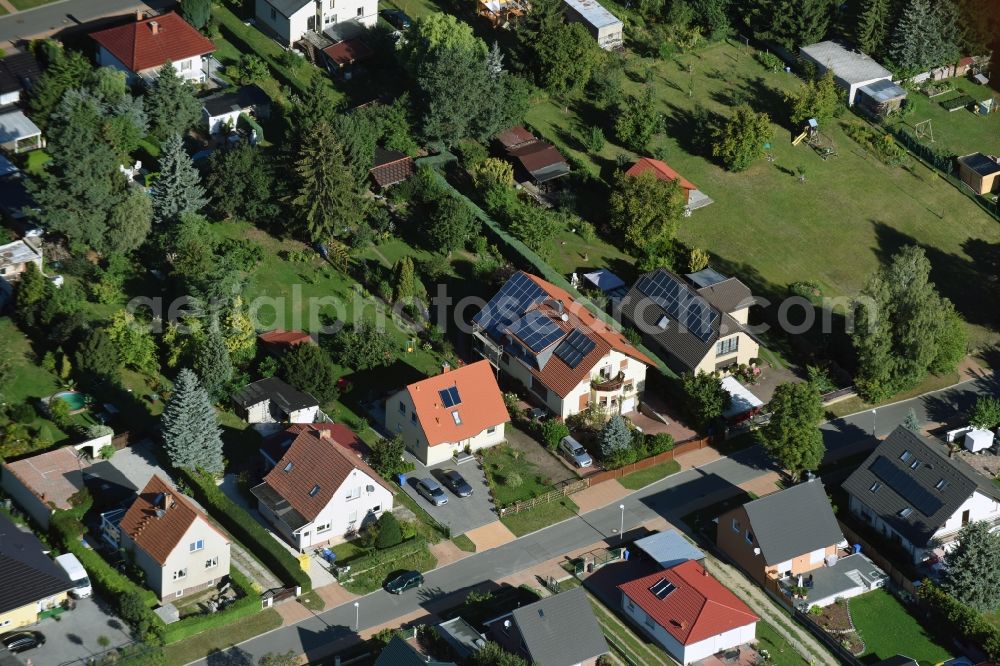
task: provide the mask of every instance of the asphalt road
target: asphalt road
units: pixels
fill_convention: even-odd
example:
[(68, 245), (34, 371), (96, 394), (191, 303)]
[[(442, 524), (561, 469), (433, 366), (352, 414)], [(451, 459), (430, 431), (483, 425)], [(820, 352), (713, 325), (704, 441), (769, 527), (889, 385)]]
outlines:
[(167, 0), (61, 0), (29, 10), (18, 12), (0, 17), (0, 46), (5, 42), (11, 43), (38, 36), (56, 33), (103, 17), (126, 14), (141, 8), (159, 10), (174, 3)]
[[(397, 618), (422, 611), (433, 614), (459, 603), (470, 590), (495, 587), (494, 581), (603, 539), (613, 539), (622, 516), (618, 508), (613, 504), (525, 536), (509, 544), (474, 555), (427, 574), (425, 587), (396, 597), (379, 590), (359, 599), (357, 610), (351, 602), (326, 611), (294, 625), (278, 629), (196, 662), (199, 666), (253, 666), (263, 654), (292, 651), (309, 655), (310, 661), (328, 656), (352, 643), (358, 626), (363, 629), (385, 624)], [(768, 462), (759, 447), (753, 447), (703, 466), (676, 474), (625, 498), (625, 530), (659, 516), (678, 518), (679, 508), (700, 498), (751, 480), (771, 470)], [(877, 409), (875, 425), (877, 434), (883, 437), (902, 421), (911, 407), (922, 421), (947, 421), (970, 406), (978, 392), (1000, 393), (997, 380), (992, 376), (965, 382), (948, 389)], [(842, 454), (870, 442), (873, 421), (871, 412), (864, 412), (823, 424), (823, 435), (829, 451)]]

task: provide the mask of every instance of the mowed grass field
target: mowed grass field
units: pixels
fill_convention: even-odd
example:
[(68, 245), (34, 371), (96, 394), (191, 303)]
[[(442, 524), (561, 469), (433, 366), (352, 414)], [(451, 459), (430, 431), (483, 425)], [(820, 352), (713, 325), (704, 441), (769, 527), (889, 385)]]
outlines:
[[(649, 86), (655, 94), (657, 110), (666, 116), (666, 134), (654, 137), (649, 151), (665, 151), (666, 161), (716, 202), (681, 222), (679, 238), (711, 252), (715, 268), (738, 276), (759, 294), (780, 298), (792, 282), (810, 280), (818, 283), (827, 297), (850, 297), (858, 293), (868, 276), (901, 245), (915, 242), (925, 247), (934, 265), (933, 277), (945, 295), (951, 297), (969, 323), (974, 345), (996, 342), (996, 296), (991, 290), (988, 264), (1000, 249), (1000, 224), (930, 170), (915, 163), (910, 170), (886, 167), (844, 134), (843, 124), (862, 122), (847, 111), (820, 130), (834, 142), (838, 155), (825, 161), (804, 143), (794, 147), (782, 94), (801, 85), (793, 74), (767, 71), (747, 49), (721, 42), (667, 62), (627, 54), (626, 92), (639, 95)], [(542, 99), (529, 111), (527, 120), (538, 132), (608, 181), (612, 178), (620, 154), (632, 159), (637, 155), (612, 142), (613, 111), (597, 111), (588, 102), (568, 103)], [(717, 118), (726, 117), (741, 99), (770, 114), (774, 123), (773, 162), (761, 159), (745, 172), (731, 174), (713, 162), (701, 147), (711, 129), (696, 122), (693, 112), (699, 105)], [(590, 155), (582, 140), (594, 125), (601, 126), (610, 140), (598, 154)], [(807, 181), (799, 182), (797, 167), (803, 167)], [(645, 83), (647, 67), (654, 71), (651, 83)]]
[[(963, 77), (956, 77), (948, 80), (956, 90), (931, 98), (919, 92), (909, 94), (908, 99), (913, 106), (914, 112), (898, 122), (915, 134), (915, 126), (923, 121), (930, 120), (934, 140), (933, 147), (958, 155), (980, 152), (994, 155), (1000, 153), (1000, 113), (993, 113), (988, 116), (977, 115), (966, 109), (948, 112), (939, 103), (965, 94), (980, 102), (991, 97), (1000, 105), (1000, 95), (990, 87), (979, 85)], [(923, 141), (930, 143), (928, 138)]]

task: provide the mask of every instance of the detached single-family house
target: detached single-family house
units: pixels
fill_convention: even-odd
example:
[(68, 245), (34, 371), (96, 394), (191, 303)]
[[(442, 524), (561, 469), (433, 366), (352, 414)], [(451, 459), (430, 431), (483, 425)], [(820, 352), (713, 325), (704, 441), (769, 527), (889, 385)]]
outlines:
[(972, 522), (986, 521), (992, 524), (1000, 523), (1000, 488), (959, 459), (949, 456), (945, 445), (932, 442), (900, 425), (895, 429), (848, 478), (842, 486), (849, 496), (850, 512), (902, 547), (917, 564), (929, 559), (943, 557), (955, 544), (955, 539), (962, 527)]
[(756, 303), (748, 287), (736, 278), (726, 278), (712, 271), (692, 274), (693, 286), (668, 270), (662, 268), (641, 276), (621, 302), (620, 309), (623, 320), (639, 332), (648, 346), (660, 350), (664, 362), (676, 372), (702, 372), (724, 371), (731, 366), (748, 363), (759, 354), (759, 345), (746, 329), (750, 305)]
[(596, 0), (563, 0), (566, 10), (566, 21), (582, 23), (596, 40), (600, 49), (611, 50), (622, 46), (624, 39), (624, 26), (622, 21), (614, 15)]
[(374, 152), (373, 165), (369, 172), (372, 183), (380, 190), (384, 190), (394, 185), (405, 181), (415, 173), (415, 167), (413, 159), (404, 153), (397, 151), (392, 151), (376, 146)]
[(234, 91), (218, 93), (202, 98), (203, 107), (202, 114), (204, 125), (210, 134), (220, 134), (236, 127), (240, 115), (245, 113), (258, 118), (267, 118), (270, 114), (270, 98), (262, 89), (255, 85), (247, 85)]
[(716, 543), (720, 550), (736, 563), (762, 586), (766, 580), (796, 576), (821, 568), (836, 558), (840, 546), (846, 544), (821, 481), (813, 479), (749, 502), (722, 514), (718, 519)]
[(414, 383), (390, 397), (386, 403), (386, 426), (389, 432), (399, 434), (410, 452), (426, 465), (433, 465), (445, 461), (464, 450), (475, 451), (503, 442), (505, 425), (510, 419), (491, 364), (484, 359), (453, 370), (448, 368), (440, 374)]
[(907, 93), (892, 81), (892, 73), (866, 54), (848, 48), (834, 41), (825, 41), (801, 47), (800, 56), (815, 67), (818, 76), (824, 75), (828, 70), (832, 71), (835, 83), (846, 92), (848, 106), (853, 106), (857, 102), (861, 102), (860, 97), (868, 98), (862, 103), (869, 110), (876, 111), (882, 115), (898, 108)]
[[(393, 493), (388, 484), (352, 450), (334, 440), (344, 435), (330, 429), (313, 430), (302, 428), (297, 430), (286, 450), (260, 484), (250, 489), (258, 501), (259, 511), (292, 546), (301, 551), (323, 543), (342, 540), (393, 507)], [(265, 457), (274, 458), (274, 452), (264, 452)]]
[(984, 195), (1000, 190), (1000, 158), (979, 153), (968, 154), (957, 158), (959, 178), (970, 187), (975, 194)]
[(125, 72), (131, 84), (141, 80), (148, 82), (155, 79), (161, 67), (170, 61), (180, 78), (193, 82), (204, 82), (208, 76), (208, 56), (215, 51), (214, 43), (174, 12), (146, 18), (140, 10), (133, 22), (91, 33), (91, 38), (98, 44), (97, 65), (109, 67)]
[(70, 498), (83, 488), (83, 471), (91, 465), (89, 461), (70, 445), (58, 449), (3, 464), (0, 477), (0, 486), (34, 521), (44, 528), (48, 528), (50, 516), (55, 509), (72, 509)]
[(627, 413), (637, 409), (644, 388), (647, 368), (653, 361), (563, 289), (531, 274), (520, 272), (513, 275), (493, 298), (473, 319), (473, 348), (508, 377), (520, 383), (555, 415), (562, 418), (581, 412), (593, 405), (608, 416)]
[(619, 585), (622, 595), (622, 610), (643, 632), (660, 645), (677, 661), (685, 665), (695, 662), (753, 641), (758, 618), (745, 603), (724, 586), (695, 561), (688, 561), (674, 567)]
[(19, 109), (13, 107), (8, 110), (0, 112), (0, 149), (16, 154), (44, 147), (45, 143), (41, 129)]
[(145, 573), (147, 586), (155, 592), (161, 600), (183, 596), (214, 586), (230, 573), (230, 542), (227, 536), (210, 523), (204, 514), (162, 477), (154, 475), (121, 518), (117, 525), (120, 547), (131, 553), (137, 566)]
[(23, 531), (4, 515), (0, 513), (0, 634), (5, 632), (36, 623), (41, 613), (61, 605), (67, 598), (67, 592), (75, 586), (63, 571), (49, 556), (38, 539), (31, 532)]
[(510, 652), (521, 656), (529, 663), (539, 666), (591, 666), (596, 663), (598, 658), (610, 651), (583, 588), (574, 588), (519, 608), (510, 613), (486, 622), (488, 638)]
[(355, 23), (360, 28), (373, 28), (377, 21), (377, 0), (284, 0), (255, 0), (255, 13), (259, 27), (264, 28), (275, 36), (286, 46), (290, 46), (301, 40), (307, 31), (322, 33), (343, 23)]
[(42, 272), (43, 254), (41, 246), (36, 244), (36, 239), (27, 238), (5, 244), (0, 246), (0, 279), (10, 282), (16, 282), (22, 273), (26, 271), (28, 264), (34, 264), (40, 273)]
[(434, 660), (423, 654), (398, 635), (394, 635), (387, 645), (383, 648), (373, 666), (455, 666), (454, 662), (446, 662)]
[(34, 83), (41, 74), (40, 66), (32, 53), (13, 53), (0, 59), (0, 107), (15, 104), (23, 100), (24, 94), (30, 91)]
[(700, 191), (696, 186), (664, 162), (659, 160), (643, 157), (638, 160), (624, 173), (628, 176), (637, 177), (642, 174), (650, 173), (659, 180), (676, 182), (680, 188), (683, 195), (686, 207), (691, 210), (703, 207), (713, 203), (713, 200)]
[(309, 394), (295, 389), (277, 377), (272, 377), (259, 380), (248, 385), (231, 397), (237, 408), (237, 413), (250, 424), (287, 422), (292, 423), (314, 423), (319, 409), (318, 401)]

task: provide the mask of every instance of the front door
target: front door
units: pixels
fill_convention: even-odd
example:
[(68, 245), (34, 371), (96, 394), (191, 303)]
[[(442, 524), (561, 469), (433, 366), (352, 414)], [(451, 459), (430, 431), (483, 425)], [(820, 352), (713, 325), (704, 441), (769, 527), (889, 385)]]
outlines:
[(308, 17), (307, 22), (307, 30), (315, 31), (317, 23), (316, 17), (317, 16), (313, 15)]

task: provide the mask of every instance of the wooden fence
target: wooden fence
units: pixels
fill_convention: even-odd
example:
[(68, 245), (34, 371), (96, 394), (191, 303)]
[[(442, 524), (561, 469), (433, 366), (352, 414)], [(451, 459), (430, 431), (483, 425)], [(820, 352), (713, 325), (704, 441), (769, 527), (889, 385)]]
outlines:
[(707, 447), (711, 444), (711, 438), (702, 438), (690, 439), (676, 445), (668, 451), (626, 465), (617, 469), (600, 471), (585, 478), (590, 487), (613, 479), (617, 479), (636, 471), (648, 468), (652, 466), (673, 460), (680, 455)]
[(515, 514), (523, 511), (528, 510), (540, 505), (556, 501), (566, 496), (584, 489), (589, 486), (588, 479), (579, 479), (561, 482), (555, 486), (553, 490), (539, 496), (517, 502), (509, 506), (500, 509), (500, 513), (501, 517), (506, 515)]

